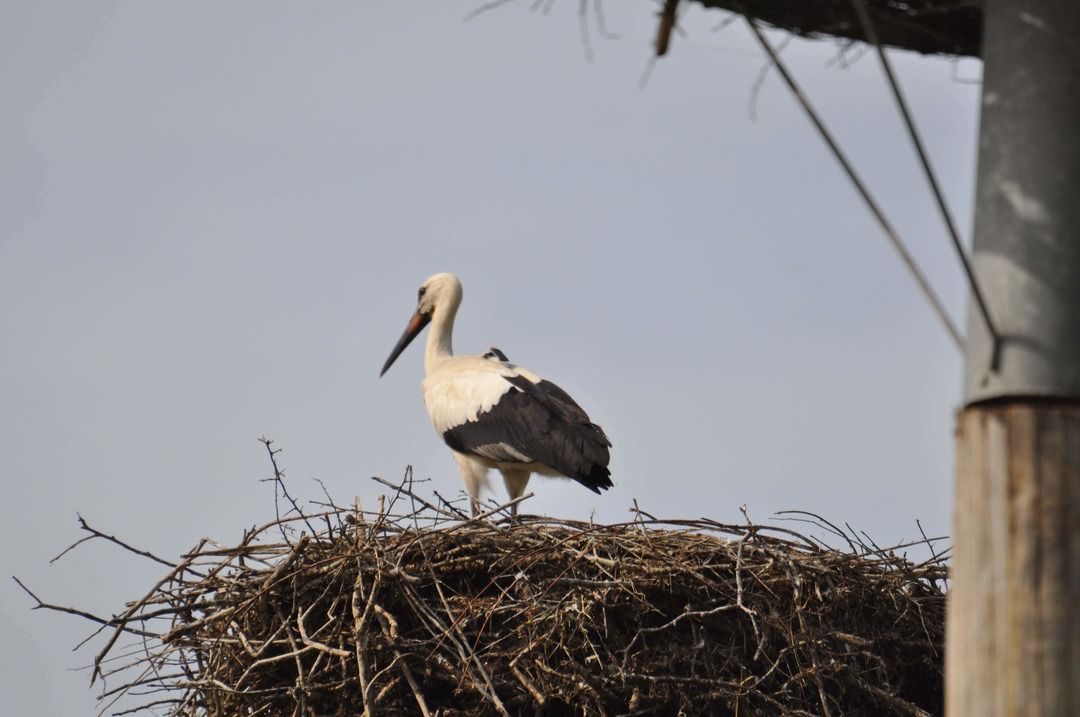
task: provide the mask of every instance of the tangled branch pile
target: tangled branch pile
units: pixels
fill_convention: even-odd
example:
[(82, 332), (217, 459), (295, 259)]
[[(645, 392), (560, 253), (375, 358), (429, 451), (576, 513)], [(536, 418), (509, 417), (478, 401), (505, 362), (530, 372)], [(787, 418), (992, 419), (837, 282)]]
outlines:
[[(532, 715), (732, 714), (745, 715), (924, 715), (941, 713), (945, 570), (940, 556), (918, 565), (874, 546), (852, 542), (844, 552), (780, 527), (724, 525), (707, 520), (661, 521), (639, 512), (630, 524), (608, 525), (525, 517), (514, 523), (466, 519), (452, 503), (430, 504), (403, 486), (378, 512), (336, 507), (313, 515), (292, 514), (246, 534), (240, 544), (226, 547), (203, 540), (126, 612), (103, 622), (114, 630), (95, 662), (95, 675), (105, 678), (104, 700), (137, 695), (146, 702), (135, 707), (169, 715)], [(92, 534), (129, 546), (84, 525)]]

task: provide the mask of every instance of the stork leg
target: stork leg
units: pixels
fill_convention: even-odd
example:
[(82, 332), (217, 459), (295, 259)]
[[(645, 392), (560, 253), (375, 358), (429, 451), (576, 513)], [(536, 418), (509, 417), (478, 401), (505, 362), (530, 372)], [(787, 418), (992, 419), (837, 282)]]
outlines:
[(476, 517), (480, 511), (479, 495), (481, 487), (486, 484), (488, 468), (468, 456), (456, 451), (451, 451), (459, 467), (465, 485), (466, 491), (470, 497), (471, 516)]
[[(520, 497), (524, 492), (530, 478), (531, 472), (527, 470), (502, 468), (499, 472), (502, 474), (507, 491), (511, 500)], [(518, 504), (511, 505), (511, 513), (512, 517), (516, 517), (517, 513)]]

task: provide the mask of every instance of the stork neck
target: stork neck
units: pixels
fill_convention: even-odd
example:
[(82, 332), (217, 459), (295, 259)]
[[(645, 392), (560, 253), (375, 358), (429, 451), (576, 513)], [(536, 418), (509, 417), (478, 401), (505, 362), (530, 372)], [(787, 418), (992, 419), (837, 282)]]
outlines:
[(427, 339), (425, 355), (425, 373), (429, 375), (441, 360), (453, 355), (452, 342), (452, 334), (456, 310), (456, 306), (449, 306), (444, 310), (436, 310), (432, 319)]

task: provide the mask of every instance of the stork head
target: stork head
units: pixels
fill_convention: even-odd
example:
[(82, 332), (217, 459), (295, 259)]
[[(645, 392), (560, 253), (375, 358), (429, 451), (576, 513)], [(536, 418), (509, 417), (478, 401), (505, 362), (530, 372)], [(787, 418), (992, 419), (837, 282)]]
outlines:
[(452, 273), (440, 273), (432, 276), (423, 282), (418, 291), (417, 307), (404, 332), (385, 363), (380, 373), (380, 377), (384, 375), (398, 357), (435, 316), (453, 315), (461, 301), (463, 293), (460, 281)]

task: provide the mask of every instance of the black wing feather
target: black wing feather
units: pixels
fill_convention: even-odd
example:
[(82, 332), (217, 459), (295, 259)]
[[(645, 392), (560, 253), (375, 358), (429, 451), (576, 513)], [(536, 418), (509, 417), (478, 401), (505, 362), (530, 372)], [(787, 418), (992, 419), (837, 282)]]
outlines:
[(454, 450), (504, 462), (521, 460), (508, 449), (528, 457), (529, 461), (545, 465), (578, 482), (597, 493), (612, 486), (608, 467), (611, 443), (600, 427), (592, 423), (586, 413), (563, 389), (548, 381), (533, 383), (523, 376), (510, 376), (505, 379), (514, 386), (488, 411), (481, 414), (474, 420), (453, 428), (442, 435), (445, 441)]

